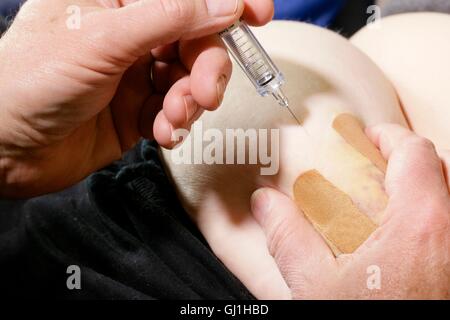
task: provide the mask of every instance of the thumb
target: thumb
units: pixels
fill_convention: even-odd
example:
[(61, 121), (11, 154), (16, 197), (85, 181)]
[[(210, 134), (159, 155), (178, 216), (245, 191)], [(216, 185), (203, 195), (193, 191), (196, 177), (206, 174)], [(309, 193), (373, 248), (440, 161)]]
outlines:
[(123, 7), (103, 11), (97, 19), (96, 27), (105, 26), (104, 32), (109, 33), (114, 44), (121, 46), (130, 54), (141, 56), (157, 46), (171, 43), (181, 39), (192, 39), (220, 32), (240, 18), (243, 13), (244, 7), (244, 0), (141, 0)]
[(422, 198), (426, 198), (439, 191), (442, 193), (443, 187), (445, 182), (442, 167), (442, 163), (432, 142), (399, 125), (391, 124), (381, 124), (368, 129), (367, 132), (372, 141), (379, 147), (385, 158), (389, 160), (388, 170), (386, 176), (386, 187), (387, 191), (391, 197), (397, 193), (404, 194), (414, 197), (419, 195)]
[(335, 259), (331, 251), (321, 236), (320, 236), (290, 198), (275, 190), (266, 188), (258, 190), (252, 195), (251, 202), (251, 206), (253, 214), (265, 233), (270, 253), (274, 258), (285, 280), (293, 292), (293, 296), (312, 296), (314, 291), (318, 288), (317, 283), (328, 274), (325, 270), (329, 269), (335, 264)]
[[(448, 189), (445, 180), (442, 163), (432, 142), (415, 134), (407, 129), (397, 125), (387, 124), (383, 124), (374, 127), (368, 130), (368, 134), (389, 161), (385, 184), (387, 192), (390, 198), (390, 205), (402, 209), (395, 215), (400, 219), (404, 219), (405, 214), (409, 215), (409, 219), (411, 219), (411, 212), (427, 212), (424, 208), (430, 206), (438, 200), (448, 198)], [(415, 217), (421, 218), (420, 214)], [(420, 206), (416, 205), (420, 202)]]

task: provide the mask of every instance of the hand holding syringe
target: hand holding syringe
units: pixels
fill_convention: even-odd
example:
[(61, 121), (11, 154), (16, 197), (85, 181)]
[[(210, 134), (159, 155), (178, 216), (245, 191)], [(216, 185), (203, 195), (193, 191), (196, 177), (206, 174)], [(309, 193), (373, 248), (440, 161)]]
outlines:
[(272, 95), (278, 102), (281, 106), (286, 107), (299, 124), (299, 121), (289, 107), (289, 102), (281, 88), (285, 81), (283, 74), (280, 72), (245, 22), (238, 21), (225, 30), (219, 33), (230, 53), (256, 88), (258, 93), (262, 96)]

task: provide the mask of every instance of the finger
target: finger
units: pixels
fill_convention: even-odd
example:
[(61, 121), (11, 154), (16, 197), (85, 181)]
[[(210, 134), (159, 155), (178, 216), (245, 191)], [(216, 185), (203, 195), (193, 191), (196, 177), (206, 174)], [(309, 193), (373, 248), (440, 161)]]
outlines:
[(228, 54), (221, 40), (217, 35), (211, 36), (189, 41), (182, 41), (180, 44), (180, 58), (189, 71), (191, 69), (191, 89), (194, 99), (208, 110), (213, 110), (221, 105), (226, 87), (231, 76), (232, 70), (232, 64)]
[(123, 152), (127, 151), (137, 143), (141, 137), (139, 130), (139, 115), (144, 104), (151, 94), (151, 83), (149, 69), (150, 69), (151, 57), (148, 55), (142, 57), (125, 72), (120, 82), (114, 97), (110, 103), (115, 127)]
[(263, 25), (269, 22), (273, 18), (274, 14), (274, 7), (273, 0), (245, 0), (245, 8), (243, 16), (244, 20), (251, 25), (258, 26)]
[(443, 150), (439, 152), (443, 165), (444, 173), (449, 191), (450, 193), (450, 150)]
[(166, 118), (171, 124), (174, 129), (181, 128), (189, 128), (191, 123), (195, 121), (202, 109), (196, 102), (192, 96), (190, 77), (184, 77), (174, 84), (167, 94), (164, 101), (164, 113)]
[(169, 149), (173, 147), (175, 143), (172, 139), (174, 130), (172, 126), (165, 116), (163, 111), (161, 110), (157, 115), (154, 122), (153, 131), (153, 135), (155, 139), (161, 147)]
[(161, 95), (151, 95), (145, 103), (140, 113), (139, 120), (139, 129), (141, 136), (146, 139), (153, 140), (154, 138), (153, 132), (153, 128), (157, 114), (162, 110), (162, 108), (164, 97)]
[(116, 45), (127, 57), (131, 54), (136, 56), (140, 56), (156, 47), (174, 42), (181, 39), (192, 39), (219, 32), (233, 23), (242, 15), (244, 8), (243, 0), (142, 0), (118, 9), (108, 9), (95, 16), (95, 27), (102, 26), (101, 30), (105, 33), (103, 39)]
[[(302, 290), (315, 290), (309, 287), (314, 281), (324, 268), (332, 268), (335, 264), (334, 256), (323, 239), (315, 230), (300, 211), (294, 202), (286, 196), (273, 189), (260, 189), (253, 194), (251, 200), (251, 206), (253, 214), (265, 233), (269, 249), (289, 287), (293, 290), (296, 288), (302, 288)], [(309, 279), (311, 282), (298, 283), (303, 279)]]
[(178, 44), (177, 42), (166, 45), (160, 46), (150, 51), (155, 60), (164, 62), (169, 63), (176, 61), (178, 58)]
[(151, 72), (152, 74), (152, 82), (154, 89), (157, 93), (164, 94), (170, 89), (170, 87), (180, 79), (188, 75), (188, 72), (184, 66), (179, 62), (169, 63), (158, 61), (156, 61), (153, 65)]
[(434, 206), (439, 200), (448, 197), (448, 189), (446, 185), (442, 167), (442, 163), (437, 153), (433, 144), (428, 140), (418, 136), (408, 130), (396, 125), (381, 125), (370, 130), (369, 135), (380, 148), (389, 158), (385, 184), (387, 193), (390, 197), (389, 208), (395, 208), (395, 210), (386, 210), (395, 213), (398, 219), (405, 219), (405, 215), (408, 215), (408, 219), (422, 219), (423, 215), (435, 211), (429, 208)]
[(405, 137), (401, 142), (394, 143), (399, 146), (394, 148), (389, 159), (388, 169), (386, 175), (386, 190), (389, 196), (389, 203), (386, 210), (385, 223), (392, 218), (399, 222), (398, 227), (403, 228), (405, 220), (413, 227), (405, 231), (410, 231), (417, 232), (417, 228), (436, 228), (435, 221), (440, 221), (444, 214), (444, 221), (448, 215), (448, 210), (443, 207), (448, 204), (448, 189), (445, 179), (441, 160), (437, 154), (434, 146), (429, 140), (415, 135)]
[(372, 141), (381, 151), (385, 159), (389, 159), (390, 156), (393, 150), (401, 144), (404, 140), (406, 138), (414, 135), (414, 133), (407, 129), (399, 125), (395, 124), (383, 124), (368, 128), (367, 127), (366, 132), (368, 136)]

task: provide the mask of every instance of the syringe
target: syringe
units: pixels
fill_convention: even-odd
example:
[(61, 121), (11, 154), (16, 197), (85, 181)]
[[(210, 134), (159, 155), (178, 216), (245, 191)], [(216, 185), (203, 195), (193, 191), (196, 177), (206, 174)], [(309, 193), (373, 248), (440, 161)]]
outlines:
[(244, 21), (238, 21), (219, 34), (231, 54), (236, 61), (256, 88), (258, 93), (264, 97), (270, 95), (274, 97), (281, 106), (286, 107), (299, 124), (300, 123), (289, 107), (289, 102), (281, 87), (285, 82), (284, 76), (279, 70), (254, 35), (248, 26)]

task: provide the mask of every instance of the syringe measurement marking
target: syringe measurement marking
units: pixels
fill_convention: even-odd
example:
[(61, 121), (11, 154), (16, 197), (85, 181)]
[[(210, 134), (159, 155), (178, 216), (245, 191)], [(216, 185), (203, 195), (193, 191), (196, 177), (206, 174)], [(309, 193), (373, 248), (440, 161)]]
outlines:
[(252, 67), (258, 63), (259, 62), (261, 61), (259, 60), (254, 60), (256, 61), (252, 61), (250, 64), (250, 61), (247, 65), (246, 63), (246, 66), (251, 67)]
[(231, 54), (255, 86), (258, 92), (262, 96), (267, 96), (271, 93), (281, 106), (288, 106), (287, 99), (280, 87), (284, 84), (284, 77), (261, 46), (245, 22), (238, 22), (220, 34)]
[[(247, 60), (245, 61), (249, 63), (248, 64), (245, 65), (248, 65), (251, 63), (249, 62), (252, 62), (251, 58), (252, 58), (258, 53), (257, 51), (253, 51), (253, 53), (251, 55), (243, 57)], [(259, 60), (257, 56), (257, 59), (253, 59), (255, 60), (255, 62)], [(252, 47), (250, 47), (250, 50), (254, 48)], [(247, 51), (250, 51), (248, 50), (244, 52), (247, 53)]]
[(243, 35), (242, 35), (238, 38), (233, 40), (237, 41), (236, 42), (240, 40), (245, 36)]
[[(250, 47), (242, 52), (242, 53), (244, 56), (243, 58), (249, 63), (252, 62), (252, 59), (257, 53), (256, 51), (252, 51), (250, 55), (246, 54), (254, 48), (251, 45)], [(257, 59), (253, 59), (253, 60), (257, 61), (260, 60), (257, 56)], [(240, 50), (242, 51), (242, 49)], [(248, 65), (247, 63), (246, 65)]]
[(264, 62), (261, 66), (256, 69), (256, 71), (258, 71), (262, 68), (265, 67), (265, 66)]
[(257, 51), (255, 51), (252, 55), (248, 57), (249, 59), (256, 55), (257, 53)]
[[(259, 80), (256, 81), (260, 82), (266, 78), (273, 78), (273, 75), (267, 75), (268, 67), (266, 66), (264, 61), (258, 53), (257, 51), (251, 51), (253, 47), (246, 34), (242, 33), (240, 29), (236, 29), (230, 33), (234, 41), (233, 45), (240, 53), (244, 61), (244, 65), (248, 70), (251, 73)], [(250, 55), (248, 54), (250, 51)], [(253, 59), (251, 58), (256, 57)]]

